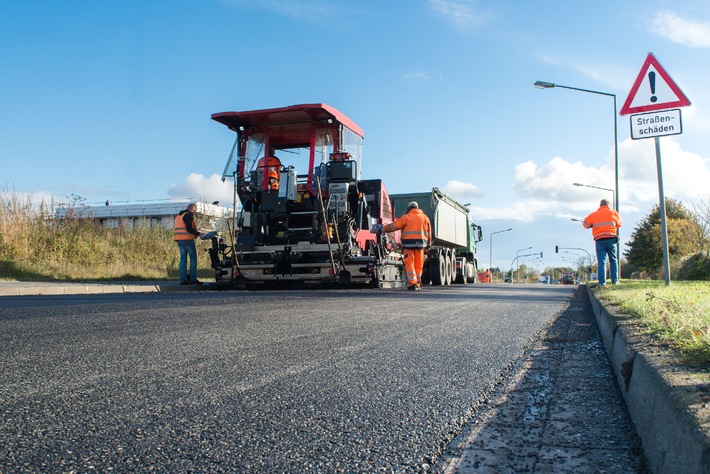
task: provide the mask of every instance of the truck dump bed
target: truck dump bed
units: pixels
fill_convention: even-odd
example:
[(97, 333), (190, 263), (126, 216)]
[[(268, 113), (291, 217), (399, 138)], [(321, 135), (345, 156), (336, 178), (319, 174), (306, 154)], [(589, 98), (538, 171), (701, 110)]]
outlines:
[(416, 201), (421, 209), (429, 218), (431, 222), (433, 235), (433, 245), (437, 245), (449, 247), (469, 247), (469, 228), (468, 209), (442, 193), (438, 188), (434, 188), (429, 192), (398, 194), (389, 195), (394, 209), (394, 215), (399, 217), (407, 213), (407, 204), (411, 201)]

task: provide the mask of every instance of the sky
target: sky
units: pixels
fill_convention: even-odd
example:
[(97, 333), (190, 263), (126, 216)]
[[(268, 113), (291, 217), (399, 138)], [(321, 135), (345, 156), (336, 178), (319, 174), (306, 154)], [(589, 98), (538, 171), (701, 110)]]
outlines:
[[(234, 141), (234, 133), (210, 118), (212, 113), (278, 107), (307, 103), (325, 103), (345, 113), (365, 131), (362, 178), (384, 180), (389, 193), (424, 192), (436, 186), (470, 207), (472, 220), (483, 227), (484, 240), (478, 246), (479, 267), (511, 268), (517, 255), (542, 252), (543, 258), (526, 257), (518, 260), (539, 267), (566, 265), (594, 249), (591, 233), (578, 223), (613, 192), (571, 185), (575, 183), (614, 189), (614, 115), (617, 119), (622, 252), (637, 223), (660, 201), (654, 139), (631, 140), (629, 117), (617, 115), (650, 51), (692, 103), (682, 109), (683, 134), (660, 138), (664, 195), (689, 203), (710, 193), (710, 3), (705, 0), (602, 0), (595, 2), (492, 0), (209, 0), (37, 1), (0, 1), (0, 150), (2, 190), (63, 202), (79, 197), (89, 203), (184, 198), (231, 203), (232, 187), (219, 179)], [(617, 95), (616, 111), (611, 96), (559, 88), (540, 90), (532, 86), (537, 80)], [(555, 246), (576, 250), (555, 254)]]

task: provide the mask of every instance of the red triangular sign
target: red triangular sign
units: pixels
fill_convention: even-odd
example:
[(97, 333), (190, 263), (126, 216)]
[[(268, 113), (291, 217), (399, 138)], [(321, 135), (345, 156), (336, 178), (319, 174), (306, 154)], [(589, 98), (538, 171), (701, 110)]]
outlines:
[(686, 106), (690, 106), (690, 101), (671, 78), (652, 53), (649, 53), (619, 113), (621, 115), (627, 115), (635, 113), (654, 111)]

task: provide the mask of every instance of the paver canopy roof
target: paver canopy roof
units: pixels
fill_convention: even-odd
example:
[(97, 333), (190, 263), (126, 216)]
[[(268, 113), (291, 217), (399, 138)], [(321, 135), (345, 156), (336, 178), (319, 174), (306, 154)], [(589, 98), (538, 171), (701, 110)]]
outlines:
[(330, 119), (333, 123), (340, 123), (361, 137), (364, 137), (364, 131), (348, 117), (333, 107), (322, 104), (302, 104), (279, 108), (216, 113), (212, 115), (212, 119), (225, 125), (231, 129), (236, 130), (242, 127), (246, 129), (264, 127), (268, 126), (272, 140), (272, 145), (284, 147), (295, 146), (304, 146), (310, 142), (312, 122), (325, 122)]

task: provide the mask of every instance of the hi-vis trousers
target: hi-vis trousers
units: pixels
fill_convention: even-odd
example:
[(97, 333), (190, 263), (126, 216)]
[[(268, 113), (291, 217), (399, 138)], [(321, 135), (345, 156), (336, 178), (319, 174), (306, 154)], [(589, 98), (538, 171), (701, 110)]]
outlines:
[(420, 286), (421, 284), (421, 277), (423, 269), (424, 257), (424, 249), (416, 249), (404, 248), (404, 259), (407, 282), (409, 286), (415, 285)]

